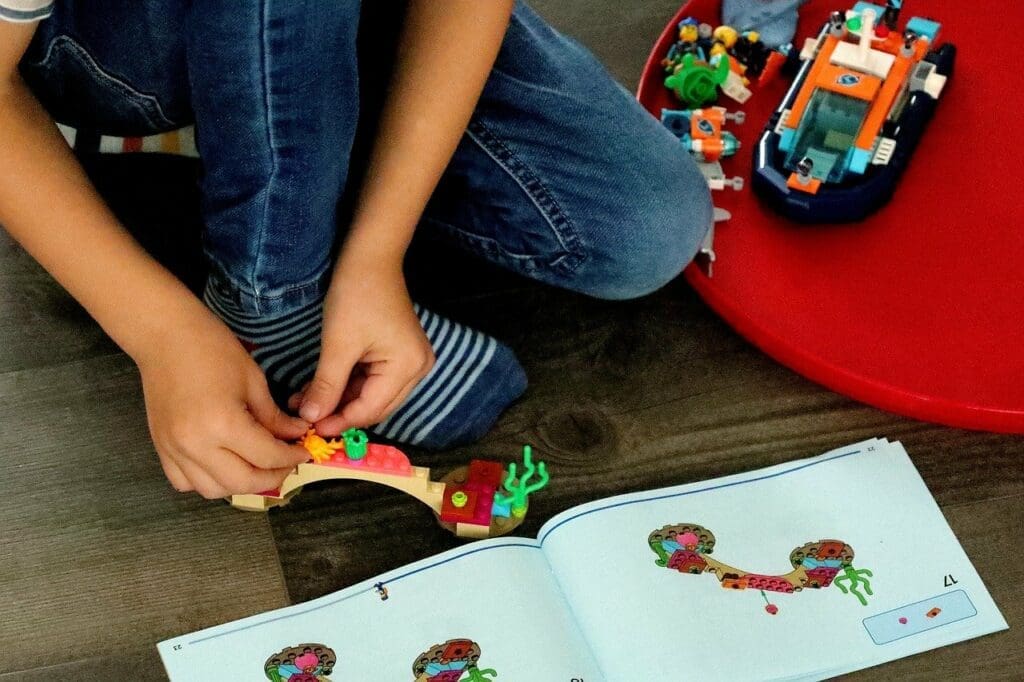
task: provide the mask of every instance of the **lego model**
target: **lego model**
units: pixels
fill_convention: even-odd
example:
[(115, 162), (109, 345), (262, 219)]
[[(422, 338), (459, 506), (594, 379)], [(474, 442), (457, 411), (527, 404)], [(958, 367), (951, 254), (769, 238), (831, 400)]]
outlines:
[(774, 50), (765, 45), (756, 31), (739, 32), (729, 26), (720, 26), (713, 29), (711, 25), (698, 22), (694, 17), (685, 17), (678, 25), (678, 38), (671, 46), (661, 63), (667, 76), (664, 83), (680, 101), (693, 108), (705, 106), (715, 102), (719, 91), (740, 104), (745, 103), (753, 94), (749, 88), (751, 77), (757, 78), (759, 83), (763, 84), (775, 78), (787, 60), (791, 45)]
[(470, 639), (453, 639), (441, 644), (433, 646), (418, 656), (411, 667), (416, 682), (490, 682), (498, 675), (494, 669), (479, 669), (478, 664), (481, 654), (480, 646)]
[[(734, 155), (740, 147), (740, 142), (732, 132), (722, 130), (727, 121), (742, 125), (745, 121), (745, 112), (730, 113), (724, 107), (711, 107), (705, 109), (683, 110), (662, 109), (661, 120), (664, 126), (680, 139), (681, 144), (689, 151), (712, 190), (723, 190), (728, 187), (738, 191), (744, 188), (744, 180), (741, 176), (727, 177), (719, 160)], [(732, 216), (728, 211), (715, 207), (712, 223), (699, 249), (698, 255), (708, 276), (712, 276), (716, 256), (713, 245), (716, 223), (729, 220)]]
[(731, 113), (722, 107), (712, 107), (705, 109), (683, 110), (662, 109), (661, 122), (680, 139), (683, 146), (700, 162), (713, 162), (734, 155), (740, 146), (740, 142), (732, 132), (722, 130), (727, 121), (743, 124), (746, 118), (744, 111)]
[(337, 657), (334, 651), (325, 645), (314, 643), (286, 648), (270, 657), (264, 665), (264, 671), (267, 678), (273, 682), (330, 682), (327, 676), (331, 674), (337, 662)]
[(658, 557), (655, 562), (657, 566), (689, 574), (714, 573), (723, 588), (736, 590), (757, 589), (766, 601), (766, 612), (775, 616), (780, 609), (768, 600), (765, 592), (792, 594), (806, 588), (823, 589), (835, 584), (843, 594), (851, 593), (866, 607), (867, 601), (860, 588), (868, 595), (873, 594), (868, 578), (873, 577), (870, 570), (853, 568), (854, 549), (841, 540), (823, 540), (807, 543), (793, 550), (789, 555), (793, 570), (783, 575), (767, 575), (742, 571), (711, 558), (716, 541), (713, 532), (699, 525), (686, 523), (666, 526), (651, 533), (648, 538), (649, 547)]
[(802, 65), (794, 83), (771, 118), (754, 154), (753, 188), (782, 214), (799, 221), (832, 223), (860, 220), (876, 210), (890, 198), (896, 185), (924, 131), (953, 70), (956, 51), (951, 43), (935, 48), (941, 24), (917, 16), (909, 20), (902, 33), (896, 30), (901, 2), (890, 1), (885, 8), (862, 1), (846, 12), (834, 12), (818, 36), (807, 40), (800, 54)]
[(233, 495), (230, 501), (233, 507), (249, 511), (264, 511), (284, 504), (305, 485), (324, 480), (362, 480), (384, 484), (413, 496), (431, 508), (443, 526), (463, 538), (480, 539), (504, 535), (518, 527), (526, 517), (529, 496), (545, 487), (550, 482), (545, 462), (533, 463), (531, 446), (525, 446), (522, 474), (517, 477), (517, 464), (511, 463), (507, 471), (499, 462), (477, 460), (450, 473), (444, 481), (432, 481), (429, 468), (413, 466), (406, 455), (395, 447), (369, 442), (364, 431), (349, 429), (338, 439), (324, 439), (311, 428), (299, 442), (310, 453), (311, 461), (299, 465), (287, 476), (278, 489), (252, 494)]

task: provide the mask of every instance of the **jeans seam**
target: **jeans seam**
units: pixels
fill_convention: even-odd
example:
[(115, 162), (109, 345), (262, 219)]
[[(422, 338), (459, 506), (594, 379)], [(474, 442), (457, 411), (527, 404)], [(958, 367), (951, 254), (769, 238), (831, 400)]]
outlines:
[(270, 165), (270, 172), (267, 184), (263, 191), (263, 214), (258, 230), (256, 248), (250, 273), (250, 280), (254, 286), (254, 299), (257, 304), (261, 297), (258, 290), (257, 279), (263, 253), (263, 244), (270, 215), (270, 206), (278, 169), (278, 163), (273, 126), (272, 97), (269, 72), (270, 68), (270, 50), (268, 45), (267, 14), (267, 6), (270, 0), (260, 3), (260, 26), (261, 38), (260, 42), (261, 52), (260, 58), (261, 82), (263, 89), (265, 124)]
[(105, 81), (116, 87), (122, 97), (129, 98), (134, 97), (144, 101), (152, 106), (159, 120), (155, 121), (149, 111), (142, 109), (143, 114), (154, 129), (172, 129), (176, 124), (167, 117), (159, 101), (155, 96), (141, 91), (131, 84), (102, 68), (92, 55), (77, 41), (69, 35), (57, 35), (48, 45), (45, 53), (39, 61), (31, 63), (35, 66), (46, 67), (53, 58), (55, 49), (59, 44), (64, 45), (77, 54), (86, 68), (101, 82)]
[(233, 288), (240, 294), (257, 301), (265, 301), (270, 302), (282, 300), (295, 293), (322, 285), (322, 281), (330, 268), (326, 268), (320, 271), (313, 277), (303, 282), (291, 284), (281, 288), (279, 293), (271, 296), (259, 293), (254, 289), (250, 289), (247, 285), (240, 282), (230, 275), (228, 269), (208, 252), (206, 252), (206, 257), (213, 266), (211, 270), (211, 277), (215, 280), (219, 280)]
[(561, 266), (562, 262), (573, 255), (568, 253), (560, 254), (554, 261), (546, 260), (543, 255), (516, 253), (502, 247), (498, 239), (468, 232), (447, 221), (434, 217), (424, 215), (423, 220), (424, 224), (435, 226), (438, 229), (450, 234), (453, 239), (466, 245), (466, 248), (476, 252), (481, 252), (484, 257), (489, 259), (500, 258), (515, 264), (517, 271), (522, 270), (530, 271), (543, 269), (552, 266)]
[[(529, 198), (548, 225), (566, 255), (555, 260), (571, 275), (582, 264), (584, 257), (574, 225), (548, 188), (535, 173), (527, 177), (523, 170), (528, 167), (499, 137), (483, 123), (479, 120), (471, 122), (465, 134), (476, 144), (501, 168), (510, 176)], [(564, 225), (564, 230), (559, 224)]]

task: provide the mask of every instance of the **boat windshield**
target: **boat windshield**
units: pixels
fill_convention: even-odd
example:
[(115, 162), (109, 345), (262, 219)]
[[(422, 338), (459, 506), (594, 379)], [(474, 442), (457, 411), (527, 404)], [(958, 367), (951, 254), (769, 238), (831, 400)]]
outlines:
[(786, 169), (796, 172), (798, 163), (805, 157), (813, 161), (812, 176), (826, 183), (837, 183), (843, 180), (848, 169), (853, 146), (869, 106), (869, 102), (819, 88), (815, 92), (808, 104), (796, 136), (795, 144), (785, 159)]

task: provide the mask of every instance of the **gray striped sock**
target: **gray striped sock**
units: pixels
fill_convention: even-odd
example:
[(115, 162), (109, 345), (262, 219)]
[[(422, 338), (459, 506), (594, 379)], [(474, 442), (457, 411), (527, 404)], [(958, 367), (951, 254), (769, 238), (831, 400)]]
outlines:
[(282, 394), (295, 392), (307, 381), (312, 378), (320, 352), (323, 306), (320, 300), (307, 306), (276, 317), (254, 316), (240, 309), (237, 304), (218, 294), (214, 288), (208, 286), (204, 293), (204, 301), (211, 310), (222, 319), (243, 343), (257, 363), (263, 370), (274, 392)]

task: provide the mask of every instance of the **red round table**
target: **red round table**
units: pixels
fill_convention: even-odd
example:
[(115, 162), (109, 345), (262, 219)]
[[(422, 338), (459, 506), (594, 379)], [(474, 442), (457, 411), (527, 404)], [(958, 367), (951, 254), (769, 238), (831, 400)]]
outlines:
[[(1015, 54), (1024, 20), (1024, 2), (987, 3), (983, 13), (975, 2), (906, 0), (901, 22), (918, 12), (943, 23), (939, 40), (958, 45), (957, 64), (935, 115), (889, 205), (859, 224), (802, 226), (777, 216), (748, 189), (715, 192), (715, 204), (732, 212), (732, 220), (716, 226), (714, 277), (693, 265), (685, 273), (689, 282), (721, 317), (770, 356), (816, 382), (861, 401), (902, 415), (967, 428), (1024, 433), (1024, 213), (1020, 194), (1024, 148), (1024, 99), (1015, 62), (1005, 69), (1005, 56)], [(753, 145), (790, 83), (785, 76), (759, 90), (742, 106), (723, 96), (718, 105), (748, 113), (745, 125), (728, 125), (744, 144), (737, 156), (722, 162), (727, 174), (750, 177)], [(650, 56), (637, 94), (641, 104), (658, 116), (662, 107), (684, 108), (663, 86), (659, 62), (674, 39), (676, 22), (688, 15), (718, 26), (720, 1), (693, 0), (669, 23)], [(802, 8), (797, 43), (819, 30), (836, 1), (813, 0)]]

